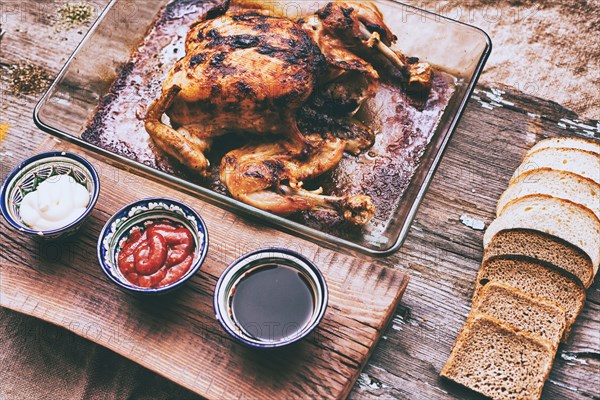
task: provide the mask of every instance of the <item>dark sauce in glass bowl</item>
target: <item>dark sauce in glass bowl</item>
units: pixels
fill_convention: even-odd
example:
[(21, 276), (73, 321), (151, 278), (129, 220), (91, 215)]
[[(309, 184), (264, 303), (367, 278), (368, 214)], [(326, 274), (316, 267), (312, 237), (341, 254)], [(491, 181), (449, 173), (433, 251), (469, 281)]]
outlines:
[(234, 287), (231, 302), (231, 311), (236, 325), (248, 335), (261, 341), (276, 342), (294, 337), (308, 325), (314, 313), (315, 304), (313, 288), (303, 274), (296, 269), (287, 266), (276, 264), (268, 264), (249, 271)]

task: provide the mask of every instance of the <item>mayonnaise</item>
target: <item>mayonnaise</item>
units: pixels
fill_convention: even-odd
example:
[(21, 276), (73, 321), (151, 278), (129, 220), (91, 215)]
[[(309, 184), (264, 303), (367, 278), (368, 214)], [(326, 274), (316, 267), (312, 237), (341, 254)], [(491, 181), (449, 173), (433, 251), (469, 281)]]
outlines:
[(35, 191), (28, 193), (23, 199), (20, 206), (20, 215), (23, 222), (32, 229), (43, 231), (53, 230), (63, 228), (77, 219), (85, 212), (90, 200), (90, 194), (84, 186), (78, 183), (69, 175), (57, 175), (51, 177), (39, 184)]

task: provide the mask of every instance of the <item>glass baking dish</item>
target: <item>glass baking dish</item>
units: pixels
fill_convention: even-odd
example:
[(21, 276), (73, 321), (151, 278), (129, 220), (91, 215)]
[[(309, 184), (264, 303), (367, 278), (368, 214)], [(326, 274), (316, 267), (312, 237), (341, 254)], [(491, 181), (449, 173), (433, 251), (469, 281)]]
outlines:
[[(105, 149), (83, 139), (82, 135), (93, 118), (100, 103), (105, 97), (134, 52), (149, 33), (159, 13), (171, 13), (173, 19), (185, 19), (186, 13), (207, 11), (215, 2), (176, 0), (178, 7), (172, 7), (168, 1), (148, 1), (114, 0), (109, 3), (61, 71), (34, 111), (34, 122), (43, 130), (105, 157), (110, 162), (122, 168), (132, 167), (164, 183), (172, 184), (207, 201), (246, 216), (252, 216), (283, 229), (329, 246), (340, 246), (372, 255), (386, 256), (399, 249), (407, 235), (412, 221), (491, 51), (491, 41), (486, 33), (474, 27), (391, 0), (375, 1), (385, 16), (387, 23), (399, 39), (395, 47), (405, 54), (417, 57), (430, 63), (437, 69), (453, 75), (457, 86), (432, 133), (411, 179), (403, 193), (398, 199), (393, 214), (376, 233), (358, 235), (348, 239), (307, 226), (302, 223), (257, 209), (202, 186), (195, 181), (159, 170), (128, 157)], [(279, 1), (266, 3), (286, 8), (289, 13), (305, 13), (307, 8), (314, 11), (325, 3), (312, 1)], [(182, 25), (180, 30), (172, 32), (179, 37), (185, 37), (188, 25)], [(128, 106), (135, 107), (140, 99), (132, 98)], [(157, 44), (156, 52), (160, 53), (161, 45)]]

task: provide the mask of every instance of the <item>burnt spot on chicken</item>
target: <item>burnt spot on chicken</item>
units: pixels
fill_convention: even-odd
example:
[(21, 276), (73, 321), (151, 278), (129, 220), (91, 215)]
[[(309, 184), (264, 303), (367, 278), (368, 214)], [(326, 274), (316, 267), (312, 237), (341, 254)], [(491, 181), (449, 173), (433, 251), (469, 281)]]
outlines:
[(251, 178), (262, 179), (264, 179), (265, 178), (263, 174), (260, 172), (256, 170), (248, 170), (244, 172), (244, 175)]
[(211, 96), (217, 96), (221, 94), (223, 90), (222, 86), (219, 84), (215, 84), (211, 85)]
[(328, 135), (332, 135), (338, 138), (346, 141), (346, 152), (356, 155), (370, 148), (374, 143), (375, 139), (375, 135), (373, 131), (365, 125), (353, 118), (338, 116), (322, 112), (322, 107), (319, 106), (320, 102), (314, 100), (310, 104), (302, 108), (299, 112), (299, 126), (303, 134), (307, 135), (315, 133), (319, 134), (324, 138)]
[(327, 18), (331, 15), (332, 11), (333, 3), (330, 2), (323, 8), (317, 11), (317, 16), (321, 19), (323, 20)]
[(237, 162), (237, 159), (228, 154), (224, 156), (223, 161), (224, 162), (229, 165), (232, 166), (236, 166)]
[[(268, 172), (267, 176), (268, 175), (271, 185), (277, 185), (280, 181), (286, 170), (285, 165), (282, 161), (278, 159), (272, 160), (266, 160), (261, 163), (266, 167)], [(265, 178), (264, 175), (260, 178)]]
[(285, 49), (279, 48), (267, 43), (261, 43), (257, 48), (257, 52), (260, 54), (270, 56), (275, 56), (280, 53), (285, 52)]
[(257, 51), (261, 54), (272, 57), (280, 59), (291, 65), (302, 65), (306, 64), (306, 59), (309, 55), (308, 53), (310, 50), (300, 45), (296, 44), (293, 52), (286, 48), (279, 47), (266, 43), (262, 43), (257, 47)]
[(268, 32), (270, 29), (270, 25), (265, 23), (260, 23), (252, 27), (253, 30), (263, 32)]
[(233, 15), (232, 14), (231, 19), (236, 22), (255, 22), (264, 23), (269, 17), (263, 14), (258, 12), (254, 12), (250, 11), (251, 12), (246, 12), (239, 14)]
[[(370, 32), (377, 32), (380, 36), (382, 38), (387, 39), (388, 35), (388, 32), (385, 27), (382, 26), (378, 24), (373, 23), (366, 21), (361, 21), (366, 27)], [(397, 37), (394, 35), (390, 38), (392, 42), (396, 41)]]
[(354, 13), (354, 8), (350, 7), (347, 8), (341, 7), (341, 10), (344, 17), (346, 21), (347, 26), (350, 27), (353, 25), (354, 25), (354, 20), (352, 16), (353, 11)]
[(212, 40), (219, 38), (221, 36), (219, 32), (216, 28), (213, 28), (208, 31), (206, 35), (206, 38)]
[(204, 63), (206, 60), (206, 54), (200, 53), (199, 54), (195, 54), (192, 58), (191, 56), (190, 62), (189, 64), (190, 68), (194, 68), (198, 65)]
[(225, 46), (229, 47), (231, 50), (244, 49), (255, 47), (260, 43), (263, 38), (259, 36), (256, 36), (244, 34), (245, 35), (238, 35), (224, 36), (218, 35), (209, 40), (205, 45), (206, 48), (213, 48)]
[(225, 59), (226, 59), (228, 54), (225, 52), (221, 52), (216, 54), (211, 58), (210, 63), (209, 63), (211, 67), (218, 68), (223, 67), (223, 63)]
[(227, 14), (225, 13), (229, 10), (230, 4), (230, 0), (225, 0), (224, 2), (208, 10), (205, 15), (202, 19), (209, 20), (215, 19), (221, 16)]
[(242, 35), (236, 35), (234, 36), (227, 37), (228, 39), (227, 44), (233, 49), (245, 49), (254, 47), (258, 46), (262, 39), (262, 36)]
[(256, 95), (251, 86), (246, 82), (242, 80), (235, 83), (236, 88), (243, 97), (253, 97)]

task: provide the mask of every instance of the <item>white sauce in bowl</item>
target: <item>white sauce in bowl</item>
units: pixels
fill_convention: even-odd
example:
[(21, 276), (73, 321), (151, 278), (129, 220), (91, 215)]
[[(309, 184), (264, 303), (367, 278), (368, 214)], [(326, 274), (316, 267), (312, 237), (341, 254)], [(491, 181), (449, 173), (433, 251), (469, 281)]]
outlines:
[(23, 199), (20, 206), (20, 215), (23, 222), (32, 229), (43, 231), (54, 230), (62, 228), (77, 220), (85, 212), (90, 201), (90, 194), (86, 187), (78, 183), (70, 175), (57, 175), (51, 177), (39, 184), (35, 191), (28, 193)]

